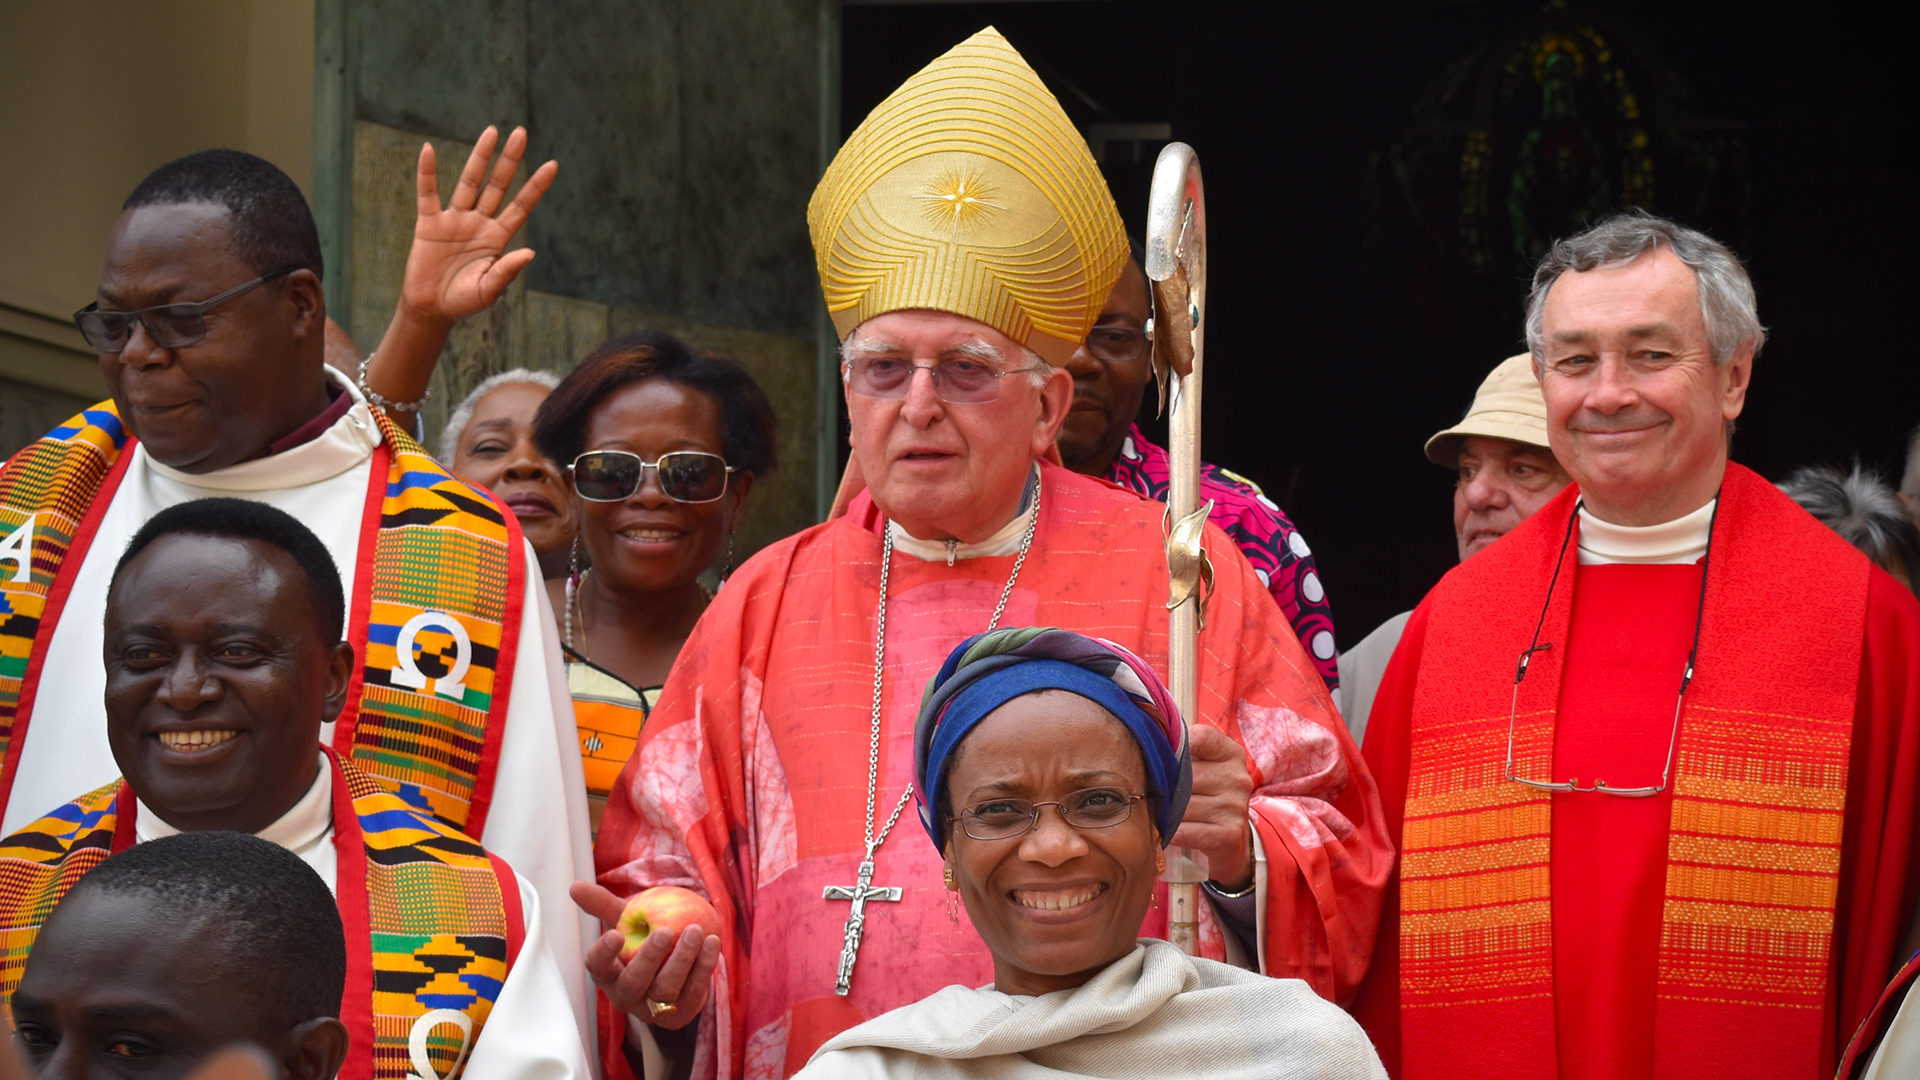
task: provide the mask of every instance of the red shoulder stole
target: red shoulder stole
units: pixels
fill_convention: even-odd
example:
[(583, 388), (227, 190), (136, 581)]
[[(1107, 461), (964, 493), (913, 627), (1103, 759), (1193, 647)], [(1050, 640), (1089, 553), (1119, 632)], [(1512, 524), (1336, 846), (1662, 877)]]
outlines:
[[(1687, 694), (1676, 756), (1656, 1012), (1655, 1073), (1672, 1077), (1748, 1065), (1746, 1075), (1806, 1075), (1818, 1067), (1828, 985), (1850, 746), (1865, 617), (1869, 563), (1751, 471), (1730, 462), (1722, 487), (1709, 567), (1696, 677)], [(1556, 1076), (1550, 872), (1552, 799), (1607, 795), (1554, 795), (1508, 781), (1504, 774), (1510, 707), (1516, 775), (1551, 776), (1554, 727), (1578, 565), (1575, 544), (1560, 548), (1578, 493), (1571, 488), (1494, 548), (1456, 568), (1435, 591), (1415, 694), (1401, 873), (1401, 1003), (1405, 1075)], [(1533, 633), (1557, 560), (1560, 574), (1539, 640), (1554, 647), (1535, 653), (1514, 705), (1515, 668)], [(1780, 582), (1819, 582), (1800, 593), (1819, 604), (1783, 604)], [(1783, 1045), (1804, 1049), (1804, 1060), (1782, 1062), (1772, 1051)]]

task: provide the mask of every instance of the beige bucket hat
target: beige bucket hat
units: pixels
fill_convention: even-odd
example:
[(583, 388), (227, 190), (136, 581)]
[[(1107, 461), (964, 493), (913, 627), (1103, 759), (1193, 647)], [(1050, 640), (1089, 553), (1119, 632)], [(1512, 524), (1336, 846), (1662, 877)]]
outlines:
[(1435, 464), (1450, 469), (1456, 467), (1460, 443), (1468, 436), (1482, 436), (1506, 439), (1549, 449), (1545, 401), (1533, 370), (1531, 355), (1524, 353), (1502, 360), (1481, 383), (1465, 416), (1456, 424), (1433, 435), (1425, 444), (1426, 457)]

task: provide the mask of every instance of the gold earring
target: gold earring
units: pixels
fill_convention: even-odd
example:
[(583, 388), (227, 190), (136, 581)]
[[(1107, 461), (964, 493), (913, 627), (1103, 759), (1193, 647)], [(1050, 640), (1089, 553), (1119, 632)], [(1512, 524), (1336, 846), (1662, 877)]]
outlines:
[(958, 893), (958, 887), (952, 867), (949, 863), (943, 869), (943, 878), (946, 891), (946, 913), (950, 923), (957, 925)]

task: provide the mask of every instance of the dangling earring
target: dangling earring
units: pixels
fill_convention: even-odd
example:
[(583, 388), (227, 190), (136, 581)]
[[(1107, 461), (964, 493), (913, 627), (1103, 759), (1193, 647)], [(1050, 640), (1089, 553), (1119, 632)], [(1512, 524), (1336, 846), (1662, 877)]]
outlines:
[(722, 571), (719, 576), (719, 583), (723, 585), (730, 575), (734, 567), (734, 534), (730, 532), (727, 541), (727, 549)]
[(950, 923), (957, 925), (958, 921), (957, 914), (959, 893), (957, 884), (951, 864), (944, 866), (943, 875), (944, 884), (947, 891), (946, 902), (946, 914)]
[(577, 532), (571, 543), (569, 556), (568, 573), (565, 579), (564, 641), (569, 650), (574, 650), (573, 623), (573, 615), (578, 587), (581, 577), (579, 562), (580, 541)]

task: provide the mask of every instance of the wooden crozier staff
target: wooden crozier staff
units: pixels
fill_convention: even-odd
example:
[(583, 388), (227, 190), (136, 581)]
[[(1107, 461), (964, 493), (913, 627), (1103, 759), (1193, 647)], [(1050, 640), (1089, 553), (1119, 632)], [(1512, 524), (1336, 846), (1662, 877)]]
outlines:
[[(1205, 624), (1205, 605), (1213, 586), (1213, 572), (1201, 539), (1213, 503), (1200, 504), (1200, 421), (1206, 264), (1204, 193), (1199, 162), (1191, 146), (1176, 141), (1163, 148), (1157, 160), (1149, 195), (1145, 272), (1151, 284), (1154, 313), (1149, 325), (1160, 408), (1166, 410), (1171, 382), (1170, 483), (1167, 501), (1167, 555), (1170, 574), (1170, 686), (1177, 706), (1191, 722), (1196, 716), (1197, 634)], [(1169, 884), (1168, 940), (1190, 955), (1198, 953), (1199, 884), (1209, 876), (1203, 855), (1186, 847), (1171, 848), (1164, 878)]]

